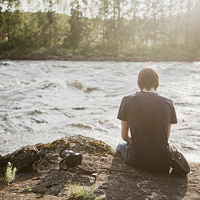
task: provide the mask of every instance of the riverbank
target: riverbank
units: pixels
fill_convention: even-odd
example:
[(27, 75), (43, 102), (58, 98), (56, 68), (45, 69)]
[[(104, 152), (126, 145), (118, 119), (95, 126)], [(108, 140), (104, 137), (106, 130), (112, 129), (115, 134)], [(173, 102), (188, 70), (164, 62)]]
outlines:
[(168, 62), (172, 61), (177, 62), (189, 62), (200, 61), (200, 59), (195, 58), (195, 59), (189, 57), (175, 58), (169, 58), (171, 57), (165, 58), (161, 58), (157, 57), (153, 58), (147, 57), (133, 57), (129, 56), (123, 57), (125, 56), (120, 57), (108, 56), (96, 56), (76, 55), (21, 55), (7, 54), (4, 54), (0, 55), (0, 60), (52, 60), (71, 61), (96, 61), (100, 62), (102, 61), (121, 62)]
[[(31, 200), (36, 199), (81, 199), (81, 197), (78, 193), (82, 187), (86, 190), (90, 188), (91, 193), (87, 199), (111, 199), (115, 200), (130, 199), (140, 199), (144, 200), (151, 199), (166, 199), (173, 200), (182, 199), (187, 200), (196, 199), (200, 199), (200, 164), (191, 163), (191, 171), (186, 177), (168, 176), (144, 171), (132, 168), (124, 163), (120, 155), (116, 154), (115, 150), (103, 142), (79, 135), (58, 140), (48, 144), (39, 144), (26, 147), (39, 150), (44, 156), (33, 163), (32, 167), (33, 171), (17, 173), (15, 180), (11, 185), (7, 186), (1, 180), (0, 185), (0, 198), (5, 200), (9, 199), (27, 199)], [(92, 176), (58, 170), (58, 166), (61, 159), (58, 154), (63, 148), (73, 150), (82, 154), (83, 155), (82, 166), (87, 169), (98, 171), (100, 172), (96, 179)], [(78, 185), (78, 190), (74, 192), (71, 191), (75, 185)]]

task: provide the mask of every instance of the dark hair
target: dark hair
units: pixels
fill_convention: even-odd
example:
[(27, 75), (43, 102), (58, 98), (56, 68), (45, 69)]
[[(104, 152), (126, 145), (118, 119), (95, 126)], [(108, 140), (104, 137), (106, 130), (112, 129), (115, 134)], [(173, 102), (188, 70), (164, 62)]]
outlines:
[(151, 68), (143, 68), (140, 72), (138, 76), (138, 85), (140, 89), (141, 90), (145, 89), (144, 88), (149, 91), (152, 88), (157, 89), (159, 85), (159, 78), (158, 74), (155, 69)]

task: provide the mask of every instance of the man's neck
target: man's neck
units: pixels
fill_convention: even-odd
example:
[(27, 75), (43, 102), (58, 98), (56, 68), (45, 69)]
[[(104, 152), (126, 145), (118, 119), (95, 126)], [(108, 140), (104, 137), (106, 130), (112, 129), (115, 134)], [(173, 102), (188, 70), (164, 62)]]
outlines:
[(152, 88), (149, 90), (148, 91), (145, 87), (142, 91), (147, 92), (157, 93), (157, 91), (153, 88)]

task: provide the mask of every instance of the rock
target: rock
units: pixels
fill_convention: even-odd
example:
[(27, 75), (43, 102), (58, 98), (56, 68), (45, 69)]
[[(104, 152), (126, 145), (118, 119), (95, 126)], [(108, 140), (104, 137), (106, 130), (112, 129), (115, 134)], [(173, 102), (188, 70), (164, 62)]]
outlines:
[(45, 155), (44, 153), (39, 151), (36, 146), (25, 146), (27, 147), (23, 147), (18, 150), (17, 150), (12, 153), (5, 156), (1, 156), (0, 159), (0, 171), (2, 172), (4, 171), (6, 167), (8, 162), (9, 162), (14, 166), (12, 167), (16, 167), (18, 172), (20, 172), (31, 171), (33, 163), (38, 160)]
[[(113, 154), (113, 149), (102, 141), (98, 141), (88, 137), (80, 136), (80, 135), (61, 139), (47, 144), (38, 144), (34, 146), (24, 147), (14, 153), (0, 158), (1, 159), (12, 159), (12, 155), (17, 158), (17, 156), (23, 155), (28, 151), (28, 155), (32, 152), (34, 156), (41, 152), (42, 155), (34, 161), (33, 160), (29, 164), (29, 171), (25, 173), (18, 173), (15, 180), (9, 187), (0, 182), (0, 199), (27, 199), (31, 200), (39, 198), (44, 199), (60, 199), (58, 200), (74, 199), (71, 195), (70, 188), (77, 184), (86, 189), (91, 188), (94, 193), (94, 198), (107, 200), (110, 199), (116, 200), (127, 199), (149, 199), (177, 200), (180, 199), (188, 200), (193, 199), (200, 199), (200, 184), (199, 186), (200, 178), (200, 164), (196, 163), (191, 163), (191, 173), (184, 177), (171, 176), (135, 169), (127, 165), (118, 154)], [(58, 166), (61, 159), (59, 155), (60, 151), (64, 149), (69, 149), (82, 154), (83, 158), (82, 163), (82, 167), (91, 170), (101, 171), (101, 172), (96, 179), (94, 177), (82, 174), (74, 173), (68, 171), (56, 169)], [(29, 191), (24, 192), (29, 187)], [(22, 156), (22, 157), (27, 159), (26, 156)], [(33, 162), (31, 168), (30, 165)]]

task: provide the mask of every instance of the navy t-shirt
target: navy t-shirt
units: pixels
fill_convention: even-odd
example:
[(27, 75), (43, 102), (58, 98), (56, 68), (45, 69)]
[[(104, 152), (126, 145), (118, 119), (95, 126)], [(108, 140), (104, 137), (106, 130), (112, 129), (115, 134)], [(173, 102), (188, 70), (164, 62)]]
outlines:
[[(148, 168), (156, 170), (160, 170), (168, 165), (167, 161), (163, 157), (163, 153), (159, 148), (165, 148), (168, 142), (167, 136), (169, 124), (173, 124), (177, 123), (177, 119), (173, 101), (167, 98), (161, 96), (155, 93), (141, 91), (137, 93), (137, 99), (140, 109), (142, 116), (151, 132), (154, 136), (154, 140), (143, 123), (133, 101), (132, 96), (127, 96), (123, 98), (119, 110), (117, 118), (123, 121), (127, 121), (130, 128), (131, 140), (132, 141), (128, 149), (128, 157), (129, 161), (133, 163), (133, 166), (136, 165), (140, 167)], [(158, 147), (159, 143), (160, 147)]]

